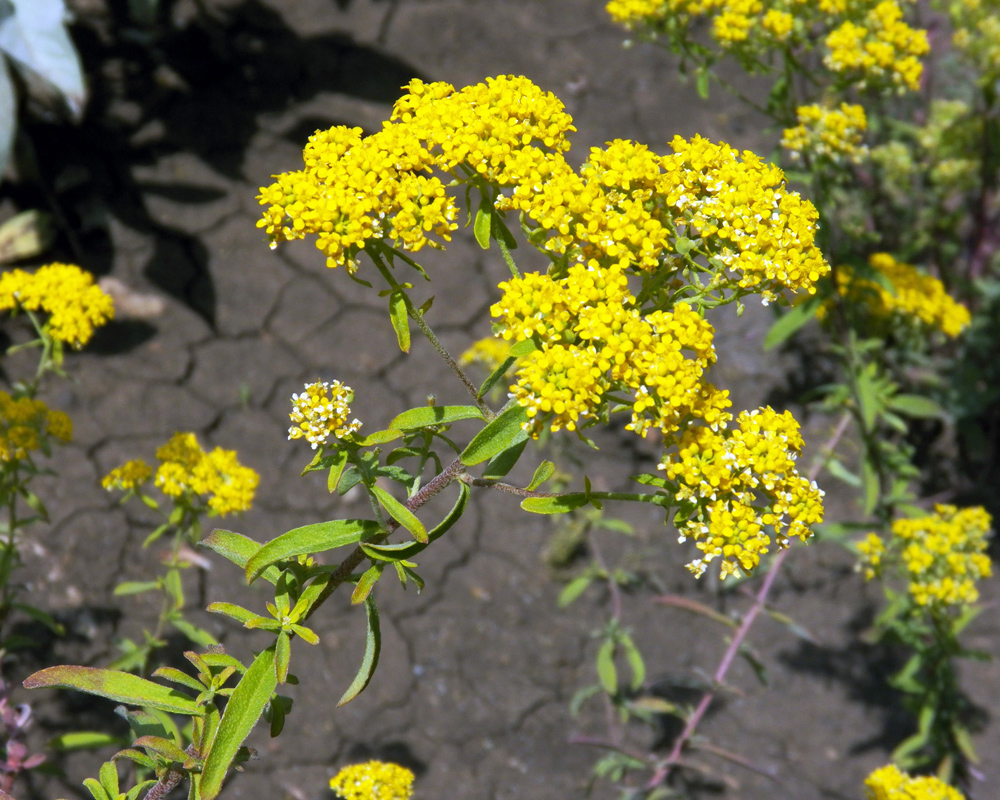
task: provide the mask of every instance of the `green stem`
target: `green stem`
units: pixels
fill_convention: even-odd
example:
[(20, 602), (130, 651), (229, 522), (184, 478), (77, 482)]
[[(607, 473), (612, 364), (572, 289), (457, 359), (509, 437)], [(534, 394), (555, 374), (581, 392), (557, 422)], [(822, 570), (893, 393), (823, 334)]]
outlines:
[(496, 416), (492, 410), (478, 395), (478, 390), (437, 337), (425, 320), (423, 316), (414, 306), (403, 288), (392, 275), (390, 270), (376, 249), (370, 247), (367, 251), (378, 269), (392, 290), (402, 291), (408, 315), (416, 324), (426, 338), (459, 379), (471, 395), (488, 422)]

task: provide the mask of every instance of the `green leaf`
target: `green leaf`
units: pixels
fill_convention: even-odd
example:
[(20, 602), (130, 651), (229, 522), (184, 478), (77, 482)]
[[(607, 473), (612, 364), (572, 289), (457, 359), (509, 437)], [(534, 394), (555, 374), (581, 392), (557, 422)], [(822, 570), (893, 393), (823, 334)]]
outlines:
[(892, 397), (888, 402), (889, 408), (905, 415), (916, 418), (939, 418), (944, 417), (946, 413), (942, 406), (930, 398), (911, 394), (899, 394)]
[(821, 305), (821, 299), (815, 295), (785, 313), (772, 325), (765, 338), (763, 345), (765, 352), (783, 343), (812, 319), (816, 314)]
[(417, 541), (426, 544), (428, 540), (428, 535), (425, 527), (415, 514), (384, 490), (377, 486), (372, 486), (371, 490), (379, 502), (396, 521), (413, 535)]
[(452, 406), (424, 406), (411, 409), (396, 416), (389, 425), (390, 429), (403, 431), (416, 430), (430, 426), (448, 424), (460, 420), (473, 418), (478, 419), (484, 419), (482, 411), (478, 407), (470, 405), (456, 405)]
[(506, 476), (516, 464), (528, 444), (526, 439), (515, 444), (492, 458), (485, 469), (482, 478), (490, 480), (498, 480)]
[(375, 604), (374, 595), (369, 595), (365, 602), (367, 621), (367, 631), (366, 648), (360, 669), (349, 687), (337, 703), (338, 707), (344, 705), (352, 700), (366, 688), (377, 666), (381, 643), (378, 611)]
[[(241, 534), (216, 528), (209, 536), (202, 540), (199, 544), (210, 549), (226, 558), (241, 568), (245, 569), (247, 562), (261, 549), (261, 544)], [(259, 575), (272, 584), (276, 584), (281, 571), (276, 567), (269, 567)]]
[(289, 634), (283, 630), (279, 632), (275, 645), (275, 659), (274, 659), (276, 678), (278, 684), (283, 684), (286, 682), (290, 663), (290, 639)]
[(29, 604), (16, 602), (10, 604), (10, 607), (20, 611), (46, 627), (58, 636), (65, 635), (65, 627), (57, 621), (48, 613)]
[(65, 665), (46, 668), (28, 677), (22, 684), (28, 689), (53, 687), (73, 689), (137, 707), (147, 707), (190, 716), (202, 716), (205, 710), (196, 704), (191, 698), (175, 690), (128, 673), (106, 669)]
[(99, 779), (101, 784), (111, 797), (116, 797), (119, 792), (120, 786), (116, 763), (112, 762), (106, 762), (99, 768)]
[(161, 667), (153, 672), (152, 676), (173, 682), (186, 687), (198, 693), (206, 689), (196, 678), (173, 667)]
[(240, 606), (225, 602), (214, 602), (207, 607), (207, 611), (211, 613), (217, 613), (225, 615), (237, 621), (242, 625), (249, 621), (258, 617), (259, 615)]
[(123, 596), (143, 593), (159, 589), (160, 585), (158, 581), (144, 581), (140, 582), (124, 582), (116, 586), (113, 592), (114, 596)]
[(203, 648), (211, 647), (219, 644), (218, 640), (210, 633), (182, 617), (179, 612), (169, 617), (169, 621), (171, 625), (183, 634), (192, 642)]
[(618, 692), (617, 671), (614, 663), (615, 641), (609, 637), (602, 642), (597, 655), (596, 666), (599, 679), (602, 687), (608, 695), (614, 696)]
[(275, 660), (274, 645), (260, 653), (243, 676), (230, 697), (202, 771), (200, 783), (201, 800), (213, 800), (219, 794), (224, 780), (235, 758), (240, 747), (256, 724), (276, 687)]
[(881, 405), (872, 376), (867, 368), (859, 373), (857, 379), (857, 389), (862, 421), (866, 431), (874, 431), (875, 424)]
[(479, 432), (461, 454), (461, 462), (467, 466), (478, 464), (491, 458), (521, 442), (527, 440), (529, 434), (523, 428), (527, 420), (526, 409), (518, 404), (512, 406), (498, 416)]
[(476, 215), (474, 225), (474, 234), (477, 241), (483, 250), (488, 250), (490, 246), (490, 236), (492, 225), (492, 218), (494, 211), (493, 205), (488, 196), (484, 194), (481, 199)]
[(561, 609), (566, 607), (576, 600), (588, 587), (592, 581), (592, 577), (589, 573), (573, 579), (562, 590), (558, 598), (558, 607)]
[(346, 449), (339, 449), (334, 455), (328, 474), (327, 487), (330, 494), (336, 491), (345, 467), (348, 461), (348, 453)]
[(857, 475), (847, 469), (839, 459), (835, 458), (830, 458), (825, 463), (825, 467), (833, 477), (846, 483), (856, 488), (862, 487), (862, 479)]
[(550, 461), (544, 460), (536, 470), (526, 489), (533, 491), (539, 486), (549, 479), (555, 472), (555, 465)]
[(392, 325), (395, 332), (400, 350), (405, 353), (410, 350), (410, 335), (406, 296), (402, 290), (396, 289), (389, 296), (389, 308)]
[(87, 777), (89, 778), (84, 779), (84, 785), (90, 792), (94, 800), (116, 800), (116, 798), (110, 797), (106, 791), (96, 779)]
[[(401, 438), (403, 434), (400, 430), (387, 429), (382, 431), (377, 431), (358, 441), (359, 445), (365, 447), (377, 444), (383, 444)], [(358, 477), (345, 486), (339, 487), (339, 493), (342, 495), (359, 482), (360, 478), (356, 467), (351, 467), (344, 475), (350, 475), (352, 470)]]
[(707, 68), (698, 71), (696, 78), (696, 89), (700, 98), (706, 101), (709, 97), (709, 92), (710, 76)]
[(632, 674), (632, 678), (631, 687), (633, 691), (638, 691), (644, 682), (646, 673), (645, 665), (641, 653), (630, 636), (622, 636), (621, 642), (626, 658), (629, 663)]
[(378, 564), (374, 564), (363, 573), (356, 586), (351, 598), (351, 602), (355, 605), (366, 602), (373, 588), (380, 578), (382, 573), (382, 565)]
[(156, 754), (166, 760), (182, 764), (190, 757), (175, 744), (167, 739), (161, 737), (151, 736), (145, 736), (137, 739), (132, 743), (132, 747), (137, 747)]
[(574, 493), (551, 497), (533, 497), (525, 498), (521, 504), (522, 509), (532, 513), (541, 514), (557, 514), (566, 513), (585, 506), (589, 502), (587, 493)]
[(313, 554), (356, 543), (363, 538), (378, 533), (381, 527), (374, 520), (352, 519), (343, 519), (306, 525), (287, 532), (262, 546), (252, 558), (246, 563), (245, 570), (247, 582), (252, 583), (268, 567), (275, 562), (300, 555)]
[(127, 740), (123, 740), (121, 737), (102, 732), (88, 731), (76, 731), (56, 736), (48, 740), (48, 748), (57, 751), (64, 752), (96, 749), (112, 745), (121, 746), (127, 744)]

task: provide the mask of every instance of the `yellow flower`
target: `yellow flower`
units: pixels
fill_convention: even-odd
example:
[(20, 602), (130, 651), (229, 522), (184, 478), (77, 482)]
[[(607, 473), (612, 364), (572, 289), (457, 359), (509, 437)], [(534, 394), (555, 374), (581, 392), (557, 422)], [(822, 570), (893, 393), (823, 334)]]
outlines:
[(131, 460), (120, 466), (115, 468), (102, 479), (102, 487), (108, 490), (115, 489), (129, 491), (136, 489), (151, 478), (153, 472), (152, 467), (140, 459)]
[(112, 298), (95, 285), (90, 274), (73, 265), (54, 263), (30, 273), (17, 269), (6, 271), (0, 278), (0, 311), (21, 308), (28, 311), (41, 311), (50, 315), (45, 327), (53, 338), (79, 349), (91, 339), (95, 328), (102, 326), (113, 317), (114, 310)]
[(158, 449), (156, 455), (160, 462), (155, 474), (155, 485), (170, 497), (179, 498), (186, 496), (205, 497), (208, 507), (219, 516), (248, 510), (251, 506), (260, 477), (254, 470), (239, 464), (236, 452), (216, 448), (210, 453), (205, 453), (193, 433), (176, 433), (169, 441)]
[(477, 341), (462, 354), (458, 361), (459, 365), (464, 367), (473, 364), (478, 364), (491, 373), (500, 367), (506, 359), (510, 344), (504, 340), (490, 336)]
[(26, 458), (30, 452), (46, 448), (53, 439), (68, 443), (72, 437), (72, 422), (66, 414), (60, 411), (49, 409), (43, 401), (26, 397), (16, 398), (0, 390), (0, 462), (16, 461)]
[(362, 764), (353, 765), (343, 768), (330, 782), (330, 787), (345, 800), (409, 800), (412, 794), (412, 784), (415, 776), (410, 770), (395, 764), (373, 760)]
[(927, 776), (914, 778), (901, 771), (894, 765), (889, 765), (873, 771), (865, 781), (868, 800), (964, 800), (964, 796), (958, 790), (935, 777)]
[(293, 409), (289, 416), (294, 425), (289, 428), (288, 440), (304, 438), (308, 441), (313, 449), (327, 442), (330, 436), (339, 439), (346, 438), (361, 428), (362, 423), (358, 420), (348, 421), (351, 411), (349, 403), (353, 401), (353, 390), (337, 380), (332, 382), (319, 382), (305, 385), (305, 391), (292, 396)]
[(839, 110), (828, 109), (817, 105), (802, 106), (797, 109), (798, 126), (783, 130), (782, 146), (789, 150), (793, 160), (799, 159), (804, 151), (814, 157), (827, 159), (835, 163), (840, 163), (844, 157), (858, 163), (867, 153), (867, 149), (861, 142), (868, 123), (862, 106), (841, 103)]
[(893, 0), (884, 0), (870, 10), (860, 26), (848, 19), (826, 37), (825, 44), (828, 51), (824, 62), (829, 69), (847, 75), (864, 87), (869, 84), (895, 86), (899, 91), (918, 90), (923, 67), (918, 58), (930, 51), (926, 31), (914, 29), (902, 21), (902, 8)]
[(787, 12), (775, 9), (769, 9), (764, 16), (761, 23), (764, 28), (779, 42), (783, 42), (788, 39), (794, 28), (794, 19), (793, 15)]
[(840, 294), (858, 303), (864, 303), (876, 317), (900, 317), (914, 320), (930, 328), (938, 329), (950, 337), (957, 337), (972, 320), (967, 308), (948, 295), (942, 282), (934, 277), (920, 273), (914, 267), (897, 261), (888, 253), (875, 253), (868, 259), (871, 266), (884, 276), (892, 288), (888, 289), (880, 283), (857, 278), (849, 267), (838, 268), (837, 277)]
[(812, 535), (811, 526), (823, 520), (822, 489), (798, 474), (794, 464), (803, 445), (797, 422), (788, 411), (780, 414), (767, 407), (739, 414), (737, 430), (691, 426), (669, 444), (676, 444), (676, 452), (666, 453), (659, 467), (676, 488), (671, 489), (676, 499), (694, 504), (688, 515), (675, 520), (682, 542), (691, 537), (703, 555), (686, 566), (699, 577), (716, 557), (721, 559), (720, 577), (752, 571), (773, 542), (766, 529), (773, 528), (776, 546), (786, 547), (791, 536), (804, 541)]
[(917, 605), (940, 609), (955, 608), (975, 603), (979, 596), (976, 581), (991, 575), (991, 562), (985, 551), (992, 521), (990, 516), (981, 506), (962, 509), (949, 505), (937, 505), (933, 514), (919, 518), (903, 518), (893, 522), (891, 536), (887, 541), (872, 533), (857, 547), (862, 554), (861, 564), (867, 580), (880, 574), (890, 557), (905, 571), (910, 595)]

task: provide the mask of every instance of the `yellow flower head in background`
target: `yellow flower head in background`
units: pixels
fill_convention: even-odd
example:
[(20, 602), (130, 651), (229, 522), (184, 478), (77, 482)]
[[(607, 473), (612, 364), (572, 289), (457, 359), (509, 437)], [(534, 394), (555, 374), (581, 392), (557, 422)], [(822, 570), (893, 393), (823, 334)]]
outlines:
[(955, 788), (932, 776), (911, 777), (894, 765), (889, 765), (873, 771), (865, 781), (866, 792), (868, 800), (964, 800), (964, 796)]
[(901, 6), (894, 0), (883, 0), (870, 10), (860, 24), (847, 20), (826, 36), (825, 45), (828, 51), (824, 62), (829, 69), (848, 76), (862, 86), (875, 85), (895, 86), (899, 92), (919, 89), (923, 66), (919, 59), (930, 50), (926, 31), (912, 28), (902, 20), (903, 14)]
[(54, 439), (66, 443), (72, 439), (72, 423), (69, 417), (61, 411), (49, 409), (43, 401), (26, 397), (16, 398), (0, 390), (0, 462), (16, 461), (26, 458), (29, 453), (40, 449), (47, 453), (49, 445)]
[(793, 160), (797, 160), (805, 153), (814, 158), (824, 158), (836, 163), (842, 162), (845, 158), (856, 163), (862, 160), (868, 152), (862, 141), (868, 123), (862, 106), (841, 103), (838, 111), (813, 104), (797, 108), (798, 126), (783, 130), (782, 146), (788, 150)]
[(102, 487), (109, 490), (133, 491), (148, 481), (152, 476), (153, 472), (152, 467), (140, 459), (131, 460), (120, 466), (115, 468), (103, 478), (101, 483)]
[(898, 564), (907, 577), (909, 593), (917, 605), (941, 609), (964, 606), (977, 602), (979, 595), (975, 581), (991, 576), (991, 563), (986, 551), (992, 520), (983, 507), (958, 508), (950, 505), (936, 505), (934, 513), (925, 517), (897, 519), (893, 524), (890, 537), (884, 538), (872, 533), (857, 546), (862, 555), (861, 566), (868, 579), (884, 573), (887, 563)]
[(0, 275), (0, 311), (20, 309), (35, 312), (40, 311), (50, 315), (45, 327), (53, 338), (78, 349), (89, 341), (95, 329), (103, 325), (114, 316), (113, 300), (95, 284), (91, 275), (74, 265), (54, 263), (30, 273), (17, 269), (7, 271)]
[(362, 764), (353, 765), (343, 768), (330, 782), (330, 787), (344, 800), (409, 800), (412, 794), (412, 786), (415, 776), (410, 770), (395, 764), (373, 760)]
[[(221, 516), (246, 511), (251, 507), (260, 477), (254, 470), (239, 464), (236, 452), (217, 448), (207, 454), (201, 447), (194, 433), (177, 433), (156, 451), (156, 456), (160, 463), (155, 473), (155, 485), (171, 498), (201, 498), (213, 512)], [(133, 489), (146, 480), (145, 471), (152, 469), (140, 461), (131, 461), (107, 474), (101, 484), (106, 488)]]
[(856, 302), (864, 303), (876, 317), (899, 317), (917, 321), (928, 328), (937, 329), (952, 338), (957, 337), (972, 320), (967, 308), (948, 295), (942, 282), (936, 278), (917, 271), (913, 266), (897, 261), (889, 253), (875, 253), (869, 259), (869, 264), (884, 277), (892, 288), (888, 289), (878, 282), (857, 278), (849, 267), (838, 268), (837, 275), (840, 294)]
[(464, 367), (473, 364), (477, 364), (483, 367), (487, 372), (491, 373), (500, 367), (506, 359), (511, 344), (501, 339), (490, 336), (477, 341), (462, 353), (458, 361), (459, 365)]
[(328, 442), (329, 438), (343, 439), (359, 430), (362, 424), (358, 419), (348, 422), (351, 411), (350, 405), (354, 397), (353, 390), (339, 381), (307, 383), (303, 392), (291, 395), (293, 408), (290, 414), (290, 418), (294, 425), (289, 428), (288, 440), (304, 438), (308, 441), (313, 449)]

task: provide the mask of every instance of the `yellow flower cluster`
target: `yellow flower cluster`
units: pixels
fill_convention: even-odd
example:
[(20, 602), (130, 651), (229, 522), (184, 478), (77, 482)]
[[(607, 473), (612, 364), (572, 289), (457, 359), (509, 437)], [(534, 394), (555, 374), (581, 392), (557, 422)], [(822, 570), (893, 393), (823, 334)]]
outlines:
[(965, 800), (960, 791), (933, 776), (911, 777), (894, 765), (889, 765), (873, 771), (865, 781), (868, 800)]
[(862, 555), (861, 566), (867, 579), (881, 575), (889, 558), (897, 559), (907, 573), (909, 594), (918, 605), (939, 608), (955, 607), (975, 603), (979, 596), (976, 581), (991, 575), (991, 561), (985, 552), (992, 522), (990, 515), (981, 507), (960, 509), (949, 505), (936, 505), (934, 514), (922, 518), (897, 520), (893, 523), (891, 537), (887, 542), (873, 532), (857, 546)]
[(330, 782), (330, 787), (345, 800), (409, 800), (412, 794), (412, 786), (415, 776), (410, 770), (395, 764), (373, 760), (362, 764), (353, 765), (343, 768)]
[[(172, 498), (186, 498), (205, 497), (210, 510), (220, 516), (248, 510), (251, 506), (260, 477), (254, 470), (239, 464), (236, 452), (217, 448), (207, 454), (201, 447), (194, 433), (177, 433), (155, 452), (160, 463), (155, 473), (155, 485)], [(102, 481), (102, 486), (107, 489), (133, 490), (146, 481), (152, 473), (152, 467), (140, 460), (132, 460), (112, 470)]]
[(866, 115), (862, 106), (841, 103), (839, 111), (815, 105), (800, 106), (797, 110), (798, 126), (783, 131), (782, 146), (788, 150), (793, 160), (799, 160), (804, 151), (812, 157), (826, 159), (836, 164), (845, 158), (856, 163), (860, 162), (868, 152), (862, 141), (867, 125)]
[(133, 491), (148, 481), (153, 475), (152, 467), (140, 459), (131, 460), (120, 466), (115, 468), (102, 479), (102, 487), (109, 490)]
[(382, 130), (364, 139), (359, 128), (337, 127), (313, 134), (303, 153), (305, 169), (276, 176), (277, 182), (261, 189), (258, 201), (268, 207), (258, 225), (266, 230), (272, 244), (315, 234), (317, 247), (327, 255), (327, 266), (349, 265), (370, 239), (384, 239), (407, 250), (417, 251), (426, 245), (442, 246), (428, 237), (432, 234), (447, 242), (457, 225), (455, 200), (446, 194), (444, 182), (430, 172), (437, 169), (464, 183), (479, 177), (500, 186), (536, 181), (547, 172), (548, 154), (568, 149), (567, 133), (574, 129), (559, 100), (522, 77), (502, 76), (459, 90), (446, 83), (425, 83), (415, 78), (394, 108), (391, 121), (384, 123)]
[(902, 9), (895, 0), (883, 0), (868, 12), (861, 25), (849, 20), (844, 22), (826, 37), (825, 44), (828, 51), (824, 62), (829, 69), (858, 81), (861, 86), (894, 85), (899, 91), (918, 90), (923, 67), (919, 57), (930, 51), (926, 31), (915, 29), (904, 22)]
[(676, 453), (666, 454), (659, 467), (676, 486), (675, 497), (692, 504), (694, 508), (676, 521), (682, 542), (691, 537), (703, 555), (686, 566), (699, 577), (714, 559), (721, 558), (721, 577), (753, 570), (772, 542), (765, 528), (773, 528), (776, 546), (786, 547), (791, 536), (806, 540), (812, 535), (810, 526), (823, 521), (823, 491), (798, 473), (794, 465), (803, 445), (798, 424), (789, 411), (780, 414), (767, 407), (739, 414), (737, 429), (696, 427), (687, 428), (679, 438)]
[(317, 382), (305, 385), (305, 390), (292, 396), (293, 409), (289, 416), (294, 425), (289, 428), (288, 440), (304, 438), (311, 444), (312, 450), (325, 443), (330, 436), (342, 439), (359, 430), (362, 424), (358, 419), (348, 422), (351, 411), (350, 406), (354, 396), (352, 389), (337, 381), (327, 382)]
[(69, 417), (61, 411), (49, 409), (45, 403), (39, 400), (25, 397), (16, 398), (0, 390), (0, 463), (22, 460), (31, 452), (41, 449), (46, 453), (49, 444), (53, 439), (68, 443), (72, 437), (72, 423)]
[(723, 410), (729, 406), (728, 394), (701, 380), (706, 369), (715, 359), (712, 326), (684, 302), (669, 311), (656, 311), (642, 316), (636, 307), (623, 270), (616, 265), (603, 270), (594, 262), (573, 264), (563, 279), (533, 272), (499, 285), (504, 297), (491, 308), (505, 340), (521, 341), (535, 336), (543, 345), (520, 361), (512, 394), (527, 411), (534, 436), (547, 424), (554, 431), (564, 428), (573, 430), (602, 416), (610, 399), (631, 405), (632, 417), (628, 427), (644, 437), (652, 425), (669, 434), (690, 416), (716, 425), (731, 417)]
[(33, 312), (40, 311), (48, 314), (47, 330), (54, 339), (78, 349), (90, 340), (95, 328), (102, 326), (112, 318), (114, 311), (112, 298), (94, 284), (92, 276), (75, 265), (53, 263), (30, 273), (17, 269), (7, 271), (0, 275), (0, 311), (14, 310), (18, 308)]
[(476, 363), (490, 373), (499, 368), (505, 361), (510, 347), (509, 343), (491, 336), (477, 341), (462, 354), (458, 361), (459, 365), (464, 367)]
[(862, 302), (878, 317), (900, 316), (918, 321), (929, 328), (939, 329), (951, 338), (957, 337), (971, 321), (970, 311), (948, 295), (941, 281), (933, 277), (919, 272), (912, 266), (897, 261), (888, 253), (876, 253), (869, 258), (870, 265), (886, 279), (892, 288), (888, 289), (878, 282), (857, 278), (849, 267), (837, 268), (837, 278), (840, 293), (853, 301)]
[(783, 171), (745, 150), (742, 155), (724, 143), (716, 144), (698, 136), (689, 141), (677, 136), (671, 143), (674, 153), (661, 157), (643, 145), (623, 140), (612, 141), (604, 148), (595, 148), (577, 173), (561, 159), (551, 159), (552, 170), (543, 183), (517, 186), (510, 198), (499, 198), (498, 208), (521, 211), (545, 233), (544, 248), (553, 254), (572, 254), (584, 261), (595, 260), (603, 266), (616, 264), (649, 273), (684, 269), (684, 262), (677, 258), (677, 236), (700, 240), (703, 251), (717, 262), (713, 286), (720, 289), (733, 286), (760, 293), (766, 302), (775, 299), (784, 289), (815, 291), (814, 283), (829, 270), (814, 242), (818, 214), (812, 204), (786, 188)]

